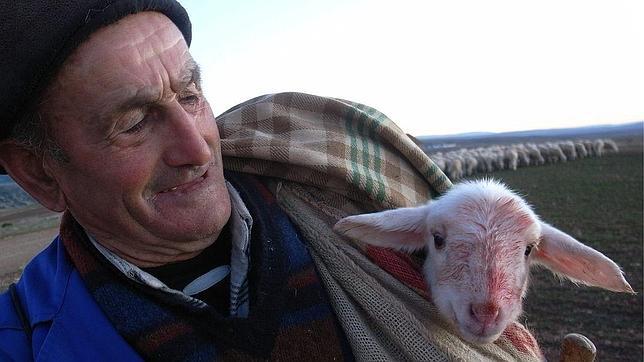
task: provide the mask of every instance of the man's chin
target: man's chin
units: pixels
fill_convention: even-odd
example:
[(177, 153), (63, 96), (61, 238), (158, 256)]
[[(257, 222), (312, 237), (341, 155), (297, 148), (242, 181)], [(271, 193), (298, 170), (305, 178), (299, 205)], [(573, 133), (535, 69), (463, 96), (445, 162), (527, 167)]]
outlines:
[(196, 251), (199, 245), (209, 244), (217, 238), (226, 224), (226, 220), (212, 218), (210, 214), (208, 219), (205, 218), (197, 222), (180, 217), (170, 221), (150, 224), (151, 233), (168, 246), (184, 251)]

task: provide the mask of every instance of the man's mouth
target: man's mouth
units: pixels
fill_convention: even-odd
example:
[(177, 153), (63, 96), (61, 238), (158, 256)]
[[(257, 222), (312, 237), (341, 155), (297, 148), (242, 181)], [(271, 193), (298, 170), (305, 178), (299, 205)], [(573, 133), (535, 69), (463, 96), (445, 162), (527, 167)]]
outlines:
[(193, 188), (197, 186), (202, 182), (208, 177), (208, 169), (202, 175), (188, 182), (171, 187), (163, 190), (158, 193), (159, 194), (174, 192), (188, 192)]

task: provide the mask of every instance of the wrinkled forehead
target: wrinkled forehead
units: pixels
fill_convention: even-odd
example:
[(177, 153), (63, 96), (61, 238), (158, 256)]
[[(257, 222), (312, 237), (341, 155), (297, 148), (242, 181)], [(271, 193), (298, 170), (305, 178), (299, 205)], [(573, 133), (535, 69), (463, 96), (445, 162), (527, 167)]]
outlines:
[(461, 239), (475, 241), (497, 241), (506, 240), (533, 241), (528, 239), (538, 239), (539, 226), (537, 218), (530, 208), (519, 198), (513, 195), (504, 195), (484, 198), (463, 198), (460, 202), (449, 205), (449, 213), (454, 216), (447, 221), (449, 226), (447, 228), (453, 236), (459, 235)]
[(94, 33), (74, 51), (64, 64), (59, 75), (58, 79), (68, 80), (87, 79), (107, 81), (130, 76), (128, 70), (133, 73), (144, 70), (143, 67), (150, 66), (150, 59), (159, 59), (162, 55), (165, 68), (176, 68), (181, 66), (189, 56), (188, 49), (182, 34), (173, 22), (163, 14), (156, 12), (143, 12), (127, 16), (115, 23), (100, 29)]
[(45, 103), (51, 113), (83, 120), (107, 119), (118, 109), (134, 99), (143, 98), (159, 97), (170, 89), (178, 88), (193, 76), (197, 68), (189, 53), (187, 45), (182, 34), (173, 22), (164, 15), (156, 12), (143, 12), (128, 16), (109, 26), (100, 29), (76, 49), (63, 66), (61, 71), (47, 91)]

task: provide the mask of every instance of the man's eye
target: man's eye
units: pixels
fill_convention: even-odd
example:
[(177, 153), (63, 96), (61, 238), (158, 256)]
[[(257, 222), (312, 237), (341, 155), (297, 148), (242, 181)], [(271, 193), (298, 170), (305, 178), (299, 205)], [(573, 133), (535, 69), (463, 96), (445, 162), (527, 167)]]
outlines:
[(200, 89), (195, 82), (191, 82), (186, 88), (179, 97), (179, 102), (186, 107), (187, 111), (192, 111), (194, 112), (199, 110), (202, 104), (202, 95)]
[(195, 105), (199, 103), (201, 99), (200, 96), (196, 95), (188, 95), (186, 96), (181, 98), (181, 100), (180, 100), (182, 104), (193, 105)]
[(134, 134), (140, 132), (143, 128), (146, 122), (147, 118), (148, 117), (144, 118), (135, 124), (125, 131), (125, 133), (130, 134)]

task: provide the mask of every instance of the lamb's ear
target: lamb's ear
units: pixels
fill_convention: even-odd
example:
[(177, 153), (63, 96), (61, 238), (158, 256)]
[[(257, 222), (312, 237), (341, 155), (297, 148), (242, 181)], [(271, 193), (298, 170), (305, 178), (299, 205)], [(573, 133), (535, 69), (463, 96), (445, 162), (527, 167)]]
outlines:
[(559, 275), (570, 279), (575, 282), (598, 287), (613, 291), (634, 293), (633, 289), (625, 279), (619, 266), (603, 254), (581, 243), (572, 237), (548, 224), (541, 222), (541, 242), (535, 250), (534, 260)]
[(393, 248), (398, 250), (411, 251), (423, 248), (426, 242), (427, 215), (429, 209), (429, 205), (418, 207), (402, 208), (369, 214), (364, 214), (346, 217), (338, 221), (334, 226), (334, 230), (339, 233), (354, 239), (376, 246)]

